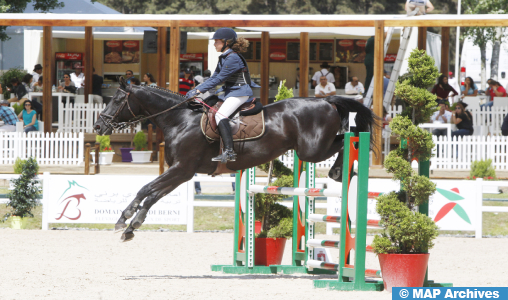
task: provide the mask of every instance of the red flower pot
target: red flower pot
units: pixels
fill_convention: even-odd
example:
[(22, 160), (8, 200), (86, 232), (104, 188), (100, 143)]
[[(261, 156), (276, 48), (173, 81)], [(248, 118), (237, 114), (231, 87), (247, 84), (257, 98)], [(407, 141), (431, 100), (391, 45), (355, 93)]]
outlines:
[(286, 238), (255, 238), (255, 265), (262, 265), (266, 266), (273, 265), (279, 265), (281, 264), (286, 242)]
[(261, 233), (262, 229), (262, 225), (261, 221), (255, 221), (255, 234), (257, 234)]
[(429, 256), (431, 254), (378, 254), (385, 290), (391, 293), (392, 287), (422, 287), (423, 285), (427, 268)]

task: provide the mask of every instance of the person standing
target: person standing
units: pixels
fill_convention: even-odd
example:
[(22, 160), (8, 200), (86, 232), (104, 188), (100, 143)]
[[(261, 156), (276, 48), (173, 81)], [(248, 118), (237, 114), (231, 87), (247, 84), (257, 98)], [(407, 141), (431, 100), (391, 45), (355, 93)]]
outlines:
[(3, 132), (15, 132), (16, 130), (16, 124), (19, 120), (15, 113), (9, 106), (9, 102), (7, 100), (3, 100), (1, 101), (0, 102), (0, 117), (1, 119), (4, 123), (4, 125), (0, 126), (0, 131)]
[(82, 72), (83, 66), (76, 66), (75, 68), (75, 72), (70, 74), (70, 78), (76, 88), (78, 89), (84, 86), (85, 77), (83, 72), (82, 74)]
[(374, 55), (375, 37), (373, 36), (367, 40), (365, 50), (366, 55), (365, 56), (364, 64), (366, 68), (365, 89), (367, 92), (369, 88), (372, 81), (374, 69)]
[(95, 68), (93, 68), (92, 83), (92, 87), (93, 103), (98, 103), (102, 104), (103, 102), (102, 91), (103, 77), (95, 73)]
[(184, 74), (183, 77), (179, 78), (179, 93), (183, 95), (186, 95), (189, 91), (195, 87), (195, 84), (192, 75), (192, 70), (188, 68), (184, 70)]
[(320, 80), (320, 84), (317, 85), (315, 89), (315, 97), (320, 98), (336, 95), (336, 91), (335, 86), (331, 83), (327, 82), (327, 77), (325, 76), (321, 76), (319, 80)]
[(36, 116), (36, 111), (32, 109), (32, 103), (29, 99), (24, 102), (24, 108), (22, 112), (18, 115), (18, 118), (23, 121), (24, 125), (23, 129), (25, 133), (32, 131), (37, 131), (39, 130), (37, 117)]
[(434, 10), (434, 6), (432, 4), (429, 0), (407, 0), (406, 4), (405, 5), (405, 9), (407, 13), (408, 16), (423, 15), (430, 12)]
[(251, 87), (259, 87), (251, 81), (248, 66), (241, 53), (246, 52), (250, 43), (243, 37), (238, 38), (234, 30), (230, 28), (219, 28), (211, 38), (215, 40), (214, 45), (217, 52), (222, 52), (213, 76), (205, 82), (186, 94), (186, 98), (190, 99), (215, 87), (222, 82), (226, 83), (217, 92), (225, 92), (219, 96), (224, 102), (216, 114), (215, 117), (224, 146), (224, 151), (216, 157), (212, 158), (212, 161), (219, 161), (222, 163), (227, 163), (227, 161), (236, 161), (236, 154), (233, 147), (233, 140), (231, 128), (228, 118), (243, 104), (251, 99), (253, 95)]
[(328, 82), (333, 84), (335, 82), (335, 78), (333, 74), (333, 73), (330, 72), (330, 68), (331, 66), (327, 63), (329, 62), (325, 62), (320, 65), (321, 68), (323, 68), (319, 71), (315, 72), (312, 78), (312, 83), (313, 87), (316, 87), (320, 81), (320, 77), (322, 76), (326, 76)]
[(43, 69), (41, 64), (36, 64), (34, 67), (33, 72), (31, 74), (33, 77), (32, 86), (33, 88), (33, 84), (37, 83), (39, 79), (40, 76), (41, 78), (42, 70)]

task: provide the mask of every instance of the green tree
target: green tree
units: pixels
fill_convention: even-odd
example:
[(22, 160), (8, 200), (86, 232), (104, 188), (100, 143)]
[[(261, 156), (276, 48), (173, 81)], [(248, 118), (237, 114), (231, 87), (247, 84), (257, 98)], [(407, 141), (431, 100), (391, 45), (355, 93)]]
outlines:
[[(52, 9), (59, 8), (64, 6), (64, 2), (59, 2), (59, 0), (0, 0), (0, 13), (23, 13), (29, 3), (33, 3), (34, 10), (42, 12), (47, 12)], [(0, 26), (0, 41), (4, 41), (10, 39), (5, 32), (7, 27), (5, 26)]]

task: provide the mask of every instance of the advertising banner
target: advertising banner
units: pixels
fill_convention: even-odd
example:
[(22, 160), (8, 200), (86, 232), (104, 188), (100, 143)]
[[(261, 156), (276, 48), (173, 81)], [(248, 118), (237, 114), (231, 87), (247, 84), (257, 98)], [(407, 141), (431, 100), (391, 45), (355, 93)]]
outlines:
[[(437, 191), (429, 198), (429, 216), (434, 220), (441, 230), (450, 230), (475, 231), (477, 222), (475, 213), (476, 201), (476, 185), (473, 181), (459, 180), (432, 180), (437, 186)], [(386, 193), (400, 190), (400, 185), (398, 181), (394, 181), (390, 179), (370, 179), (368, 186), (369, 192), (380, 193)], [(340, 215), (341, 209), (341, 200), (328, 198), (327, 213), (331, 215)], [(374, 199), (368, 199), (368, 211), (367, 218), (372, 219), (379, 220), (380, 218), (376, 211), (376, 204), (378, 202)], [(351, 180), (350, 193), (350, 199), (356, 199), (357, 181), (356, 176)], [(356, 216), (356, 205), (353, 203), (349, 203), (349, 210), (351, 217), (354, 223)]]
[(364, 63), (366, 53), (365, 52), (366, 40), (341, 39), (337, 40), (336, 51), (336, 62), (345, 63)]
[(109, 64), (135, 63), (139, 63), (140, 60), (139, 41), (135, 40), (134, 41), (130, 40), (126, 41), (118, 40), (105, 40), (104, 43), (104, 63)]
[[(89, 176), (80, 176), (50, 175), (44, 185), (52, 188), (44, 189), (44, 208), (48, 223), (104, 223), (115, 224), (123, 211), (135, 197), (139, 190), (146, 184), (154, 180), (157, 176), (103, 176), (99, 175)], [(187, 224), (187, 213), (188, 183), (184, 183), (169, 194), (162, 198), (149, 210), (144, 224)]]

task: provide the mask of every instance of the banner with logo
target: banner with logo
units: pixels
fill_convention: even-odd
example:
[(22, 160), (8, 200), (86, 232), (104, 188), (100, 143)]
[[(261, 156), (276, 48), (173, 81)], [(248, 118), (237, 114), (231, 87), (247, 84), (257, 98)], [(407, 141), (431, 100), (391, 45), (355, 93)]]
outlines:
[(119, 40), (105, 40), (104, 43), (104, 63), (109, 64), (135, 63), (139, 63), (140, 61), (139, 41), (135, 40), (129, 40), (125, 41)]
[[(44, 188), (44, 212), (48, 223), (104, 223), (113, 224), (117, 222), (122, 212), (131, 202), (142, 187), (156, 178), (156, 176), (103, 176), (99, 175), (89, 176), (79, 176), (51, 175), (44, 179), (44, 186), (49, 188)], [(144, 224), (187, 224), (187, 213), (188, 183), (184, 183), (154, 204), (148, 213)]]
[[(432, 180), (437, 186), (437, 191), (429, 198), (429, 216), (434, 220), (441, 230), (452, 230), (475, 231), (477, 222), (475, 214), (476, 208), (476, 185), (473, 181), (459, 180)], [(369, 192), (380, 193), (386, 193), (400, 190), (400, 185), (398, 181), (394, 181), (390, 179), (370, 179), (368, 186)], [(333, 215), (340, 215), (341, 199), (329, 199), (327, 206), (327, 213)], [(368, 211), (367, 218), (379, 220), (380, 216), (376, 212), (376, 205), (377, 201), (374, 199), (368, 199)], [(357, 183), (356, 175), (351, 181), (350, 192), (351, 199), (356, 199)], [(353, 203), (349, 203), (349, 209), (353, 222), (356, 216), (356, 205)]]
[(365, 48), (367, 40), (343, 39), (335, 41), (337, 42), (336, 49), (336, 62), (345, 63), (363, 63), (365, 59)]

